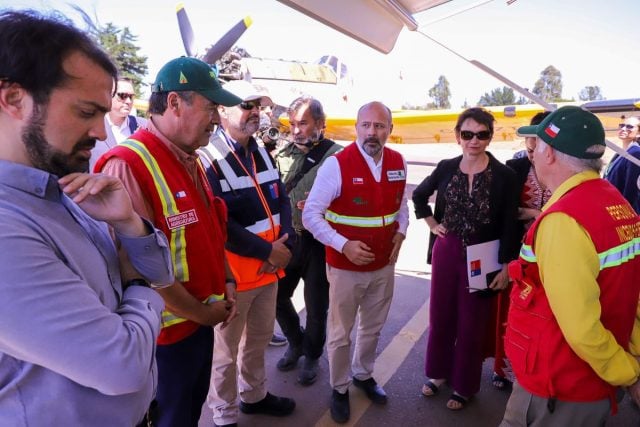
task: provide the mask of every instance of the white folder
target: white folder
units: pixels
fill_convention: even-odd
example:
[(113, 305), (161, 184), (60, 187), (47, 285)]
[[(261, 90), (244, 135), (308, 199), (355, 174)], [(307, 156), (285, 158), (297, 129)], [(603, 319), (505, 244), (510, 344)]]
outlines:
[(467, 246), (467, 268), (469, 287), (469, 291), (472, 292), (488, 288), (487, 277), (489, 273), (493, 279), (494, 273), (502, 269), (502, 264), (498, 262), (499, 240), (494, 240), (483, 243)]

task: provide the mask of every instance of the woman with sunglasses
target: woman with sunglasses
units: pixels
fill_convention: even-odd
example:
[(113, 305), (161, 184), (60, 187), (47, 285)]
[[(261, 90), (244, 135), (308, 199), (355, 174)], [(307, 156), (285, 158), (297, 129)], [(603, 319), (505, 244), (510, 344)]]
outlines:
[[(614, 185), (630, 203), (637, 213), (640, 213), (640, 167), (634, 164), (624, 157), (615, 154), (605, 171), (604, 178)], [(623, 147), (630, 155), (640, 159), (640, 147), (639, 143), (640, 131), (640, 117), (633, 116), (627, 118), (619, 125), (618, 138), (622, 141)]]
[[(417, 218), (424, 218), (430, 230), (428, 261), (432, 266), (430, 305), (430, 329), (427, 344), (425, 368), (427, 379), (422, 389), (424, 396), (433, 396), (446, 381), (453, 391), (446, 405), (451, 410), (461, 410), (470, 398), (479, 391), (483, 359), (487, 350), (483, 346), (492, 336), (489, 326), (493, 301), (488, 296), (508, 286), (507, 262), (516, 255), (520, 236), (516, 232), (517, 201), (516, 180), (514, 172), (485, 150), (492, 139), (494, 118), (491, 113), (481, 108), (469, 108), (459, 115), (455, 128), (456, 139), (462, 150), (462, 156), (440, 161), (433, 172), (415, 190), (412, 197)], [(504, 266), (490, 282), (486, 291), (470, 292), (467, 274), (466, 248), (470, 245), (491, 241), (499, 240), (499, 261)], [(429, 198), (437, 191), (434, 211), (429, 204)]]

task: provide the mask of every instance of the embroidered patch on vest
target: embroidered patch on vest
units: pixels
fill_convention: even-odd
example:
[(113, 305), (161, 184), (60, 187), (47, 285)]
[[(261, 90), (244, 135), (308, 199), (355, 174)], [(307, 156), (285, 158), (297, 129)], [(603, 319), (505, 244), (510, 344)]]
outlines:
[(364, 179), (360, 177), (355, 177), (352, 179), (352, 183), (355, 184), (364, 184)]
[(186, 226), (186, 225), (198, 222), (198, 218), (195, 209), (191, 209), (191, 210), (166, 217), (167, 224), (169, 229), (174, 229)]

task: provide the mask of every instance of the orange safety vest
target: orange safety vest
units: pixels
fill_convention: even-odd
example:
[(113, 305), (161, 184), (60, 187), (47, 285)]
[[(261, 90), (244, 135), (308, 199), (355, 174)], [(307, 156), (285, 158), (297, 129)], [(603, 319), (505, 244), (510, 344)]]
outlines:
[[(154, 212), (153, 224), (164, 232), (169, 242), (176, 280), (180, 282), (189, 293), (205, 304), (224, 298), (226, 273), (222, 254), (226, 238), (226, 207), (222, 199), (214, 197), (207, 180), (202, 166), (198, 160), (199, 178), (206, 191), (207, 203), (204, 202), (191, 177), (175, 156), (155, 135), (144, 129), (140, 129), (127, 140), (112, 149), (100, 158), (96, 164), (96, 171), (100, 171), (111, 157), (118, 157), (127, 163), (146, 197), (148, 197)], [(200, 325), (178, 316), (165, 309), (162, 314), (162, 329), (158, 340), (158, 344), (169, 344), (177, 342), (192, 334)]]
[[(210, 163), (207, 168), (212, 167), (219, 180), (223, 197), (229, 208), (229, 215), (248, 231), (269, 242), (277, 240), (281, 230), (280, 215), (280, 176), (269, 155), (262, 147), (252, 154), (253, 175), (244, 166), (219, 130), (210, 140), (209, 145), (199, 150), (205, 159)], [(264, 261), (260, 259), (242, 256), (226, 249), (227, 261), (237, 282), (237, 291), (245, 291), (272, 283), (284, 276), (284, 270), (280, 269), (275, 273), (258, 273)]]
[(375, 255), (375, 260), (369, 264), (362, 266), (355, 265), (343, 254), (326, 245), (326, 259), (328, 264), (337, 268), (355, 271), (372, 271), (380, 269), (389, 263), (389, 258), (393, 247), (392, 239), (399, 227), (397, 220), (406, 185), (406, 173), (402, 156), (397, 152), (385, 147), (382, 162), (381, 182), (376, 182), (365, 160), (354, 142), (336, 155), (340, 168), (341, 176), (341, 185), (340, 196), (332, 201), (325, 214), (325, 218), (331, 227), (349, 240), (358, 240), (368, 245)]
[(505, 338), (505, 350), (519, 384), (529, 392), (538, 396), (576, 402), (587, 402), (610, 398), (615, 412), (615, 388), (601, 379), (591, 367), (573, 351), (565, 339), (550, 306), (539, 274), (534, 245), (536, 229), (545, 216), (555, 212), (561, 212), (573, 218), (586, 230), (594, 245), (600, 260), (600, 271), (597, 278), (600, 289), (601, 323), (613, 335), (620, 346), (628, 351), (640, 290), (640, 220), (628, 203), (611, 184), (601, 179), (593, 179), (585, 182), (570, 190), (538, 217), (525, 236), (519, 259), (509, 263), (509, 275), (515, 282), (511, 292), (511, 301)]

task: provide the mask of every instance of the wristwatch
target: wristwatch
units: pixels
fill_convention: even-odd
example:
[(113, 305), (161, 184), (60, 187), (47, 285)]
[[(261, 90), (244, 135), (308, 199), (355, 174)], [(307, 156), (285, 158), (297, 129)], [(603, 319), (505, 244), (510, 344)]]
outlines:
[(136, 278), (130, 280), (125, 283), (125, 288), (127, 288), (131, 286), (141, 286), (145, 287), (150, 288), (150, 284), (145, 280), (141, 278)]
[(235, 279), (233, 278), (226, 278), (225, 280), (225, 284), (228, 283), (232, 283), (237, 286), (237, 283)]

